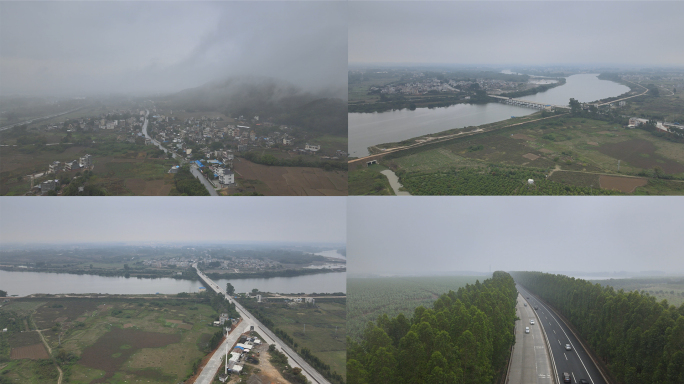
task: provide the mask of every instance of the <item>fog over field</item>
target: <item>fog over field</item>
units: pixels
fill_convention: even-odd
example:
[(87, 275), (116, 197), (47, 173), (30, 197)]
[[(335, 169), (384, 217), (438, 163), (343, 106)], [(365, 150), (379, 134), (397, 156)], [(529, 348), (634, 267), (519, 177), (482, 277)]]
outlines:
[(63, 96), (86, 96), (91, 94), (175, 92), (232, 76), (265, 76), (281, 79), (323, 96), (346, 98), (347, 34), (347, 2), (175, 2), (2, 2), (0, 14), (0, 73), (2, 77), (0, 95)]
[[(113, 198), (109, 197), (59, 200), (50, 197), (38, 199), (0, 199), (0, 211), (2, 215), (0, 222), (0, 244), (12, 243), (139, 242), (225, 242), (277, 242), (346, 243), (346, 200), (341, 197), (309, 197), (302, 199), (283, 197), (270, 197), (266, 199), (227, 199), (219, 204), (209, 198), (165, 197), (146, 198), (126, 197)], [(317, 212), (307, 216), (306, 212)]]
[(354, 63), (477, 64), (524, 65), (572, 64), (684, 66), (684, 40), (681, 30), (681, 16), (684, 12), (684, 2), (638, 1), (530, 1), (447, 1), (353, 2), (349, 2), (349, 62)]
[(643, 271), (660, 271), (669, 274), (684, 274), (684, 239), (682, 235), (684, 200), (676, 198), (651, 198), (513, 197), (432, 197), (388, 198), (348, 197), (348, 233), (347, 254), (349, 275), (370, 274), (386, 275), (391, 274), (417, 275), (454, 273), (460, 271), (515, 271), (530, 270), (568, 274), (624, 271), (635, 275)]

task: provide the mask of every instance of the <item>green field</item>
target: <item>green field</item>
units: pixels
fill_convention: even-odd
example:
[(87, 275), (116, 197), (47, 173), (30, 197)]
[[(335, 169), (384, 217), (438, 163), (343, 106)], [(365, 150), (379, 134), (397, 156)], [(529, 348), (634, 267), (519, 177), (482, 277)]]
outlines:
[(431, 307), (435, 300), (442, 294), (450, 291), (456, 291), (467, 284), (473, 284), (477, 281), (483, 281), (491, 276), (434, 276), (432, 277), (397, 277), (375, 278), (347, 278), (348, 299), (347, 304), (347, 322), (348, 336), (355, 340), (359, 339), (367, 323), (374, 320), (382, 314), (386, 314), (391, 318), (403, 313), (407, 318), (412, 317), (415, 308), (420, 306)]
[(380, 172), (388, 168), (378, 165), (372, 165), (372, 166), (349, 173), (349, 195), (392, 195), (394, 194), (387, 178), (382, 174)]
[[(334, 371), (346, 378), (346, 333), (347, 315), (345, 299), (317, 299), (315, 307), (304, 303), (293, 303), (287, 304), (281, 301), (268, 301), (258, 304), (255, 299), (243, 299), (239, 302), (252, 313), (262, 320), (266, 317), (265, 325), (278, 334), (275, 330), (279, 329), (291, 336), (296, 344), (295, 348), (298, 352), (302, 348), (307, 348), (322, 361), (330, 366), (330, 372)], [(266, 324), (270, 320), (272, 325)], [(306, 323), (306, 332), (303, 331)]]
[[(14, 326), (10, 322), (9, 349), (30, 345), (43, 344), (36, 329), (40, 330), (51, 350), (50, 358), (41, 360), (21, 359), (3, 359), (6, 363), (2, 375), (12, 382), (33, 383), (55, 382), (58, 374), (55, 363), (59, 364), (65, 375), (64, 382), (77, 383), (105, 382), (116, 383), (165, 383), (182, 381), (193, 372), (193, 364), (208, 353), (208, 341), (217, 329), (209, 324), (217, 317), (217, 312), (200, 297), (192, 295), (183, 299), (170, 296), (145, 298), (140, 296), (88, 298), (64, 298), (16, 299), (0, 308), (0, 320), (6, 322), (15, 319)], [(24, 326), (19, 316), (27, 313), (30, 332), (17, 333)]]
[(593, 283), (597, 283), (606, 286), (611, 286), (618, 290), (622, 289), (627, 292), (632, 291), (639, 291), (655, 297), (658, 301), (665, 300), (669, 303), (678, 307), (684, 304), (684, 277), (656, 277), (634, 278), (620, 279), (598, 280), (589, 280)]
[[(494, 131), (449, 140), (391, 153), (380, 159), (380, 165), (397, 170), (400, 181), (411, 194), (426, 194), (425, 190), (439, 190), (442, 184), (459, 183), (463, 181), (443, 179), (444, 174), (459, 169), (484, 169), (488, 167), (500, 167), (540, 173), (545, 182), (550, 184), (549, 191), (561, 190), (563, 186), (587, 188), (578, 194), (594, 194), (589, 191), (603, 188), (607, 191), (613, 189), (621, 193), (644, 194), (682, 194), (684, 187), (684, 144), (669, 140), (641, 129), (627, 129), (616, 123), (583, 117), (562, 116), (503, 129), (504, 121), (487, 127), (498, 128)], [(374, 175), (369, 170), (356, 166), (349, 170), (350, 192), (368, 190)], [(629, 176), (641, 177), (646, 185), (636, 187), (622, 186), (622, 182), (600, 180), (600, 175)], [(467, 188), (453, 193), (464, 194), (500, 194), (495, 191), (484, 192), (479, 188), (472, 190)], [(419, 189), (410, 180), (420, 175)], [(380, 147), (392, 147), (397, 143), (391, 143)], [(361, 177), (362, 169), (366, 174)]]

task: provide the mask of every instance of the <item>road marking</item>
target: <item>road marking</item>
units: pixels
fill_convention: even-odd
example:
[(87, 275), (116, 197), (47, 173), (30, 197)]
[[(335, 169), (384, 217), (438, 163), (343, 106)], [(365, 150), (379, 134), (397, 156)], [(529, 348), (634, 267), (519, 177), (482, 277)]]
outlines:
[(560, 340), (557, 340), (560, 346), (561, 343)]
[(572, 378), (573, 376), (573, 381), (576, 382), (576, 380), (573, 372), (571, 372)]
[(555, 335), (556, 333), (555, 328), (553, 331)]
[[(567, 334), (560, 324), (558, 320), (552, 315), (552, 317), (554, 320), (559, 326), (561, 330), (565, 335), (572, 347), (576, 350), (576, 349), (570, 340), (570, 339), (567, 335)], [(589, 381), (593, 383), (593, 380), (578, 352), (578, 357), (580, 361), (583, 366), (588, 377)], [(544, 308), (546, 308), (543, 304), (539, 304)], [(551, 314), (550, 310), (548, 314)]]
[(564, 353), (564, 355), (567, 362), (568, 359), (566, 353)]

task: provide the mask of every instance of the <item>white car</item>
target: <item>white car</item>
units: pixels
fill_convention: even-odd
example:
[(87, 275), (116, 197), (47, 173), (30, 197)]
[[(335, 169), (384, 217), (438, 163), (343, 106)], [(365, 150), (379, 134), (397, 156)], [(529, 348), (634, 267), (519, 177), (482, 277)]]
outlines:
[(570, 344), (566, 344), (565, 347), (565, 349), (569, 351), (573, 349), (572, 348)]
[(534, 320), (530, 320), (530, 324), (533, 325), (535, 324), (535, 321)]
[(525, 329), (525, 333), (528, 333), (529, 335), (529, 327), (526, 327)]

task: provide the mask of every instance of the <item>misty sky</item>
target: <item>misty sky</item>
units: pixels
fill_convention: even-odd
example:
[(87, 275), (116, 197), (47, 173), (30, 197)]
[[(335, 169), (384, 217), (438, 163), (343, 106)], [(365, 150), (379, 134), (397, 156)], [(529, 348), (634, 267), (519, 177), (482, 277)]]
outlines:
[(348, 273), (399, 274), (428, 274), (455, 271), (480, 271), (513, 270), (611, 272), (621, 271), (634, 272), (654, 270), (684, 274), (684, 215), (684, 199), (663, 197), (584, 198), (562, 197), (436, 197), (384, 198), (350, 197), (348, 201), (348, 238), (347, 247)]
[(616, 2), (581, 1), (577, 2), (545, 1), (522, 2), (518, 1), (440, 2), (421, 1), (417, 2), (349, 2), (349, 63), (437, 63), (460, 64), (529, 64), (536, 65), (561, 64), (684, 65), (684, 35), (681, 21), (684, 14), (684, 2), (622, 1)]
[(315, 92), (331, 87), (346, 92), (347, 44), (347, 2), (208, 2), (182, 1), (160, 2), (133, 1), (113, 2), (15, 2), (1, 1), (0, 6), (0, 93), (4, 95), (76, 95), (122, 93), (174, 92), (215, 80), (237, 75), (254, 75), (280, 78)]
[(211, 198), (164, 197), (145, 198), (133, 197), (75, 198), (6, 198), (0, 198), (0, 243), (32, 242), (47, 243), (88, 242), (134, 242), (141, 241), (174, 242), (222, 241), (231, 242), (325, 242), (344, 243), (346, 239), (346, 201), (344, 197), (323, 197)]

